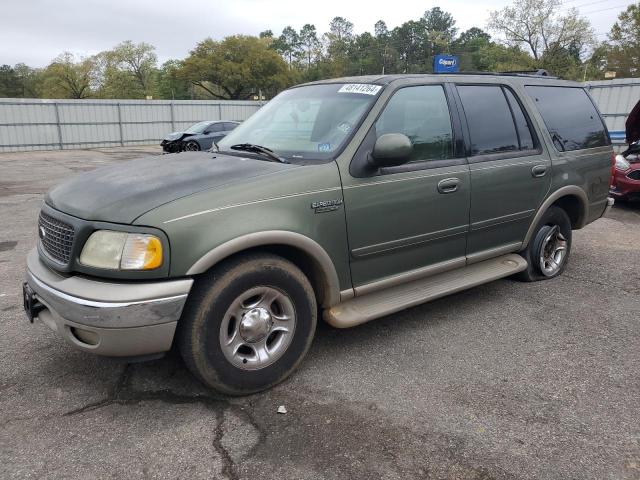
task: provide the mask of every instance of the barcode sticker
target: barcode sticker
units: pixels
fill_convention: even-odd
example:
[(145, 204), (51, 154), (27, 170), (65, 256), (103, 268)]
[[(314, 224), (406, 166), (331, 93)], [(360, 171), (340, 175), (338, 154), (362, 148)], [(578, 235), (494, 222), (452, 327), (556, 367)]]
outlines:
[(338, 91), (338, 93), (356, 93), (370, 95), (375, 95), (379, 92), (382, 87), (378, 85), (366, 84), (344, 84)]

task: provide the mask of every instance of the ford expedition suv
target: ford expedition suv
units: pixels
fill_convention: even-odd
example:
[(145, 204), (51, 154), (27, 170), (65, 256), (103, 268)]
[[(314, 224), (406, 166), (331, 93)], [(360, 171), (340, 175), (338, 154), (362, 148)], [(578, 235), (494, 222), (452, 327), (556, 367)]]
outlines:
[(319, 316), (336, 328), (350, 327), (492, 280), (514, 275), (526, 281), (549, 280), (563, 273), (571, 252), (572, 232), (601, 217), (613, 202), (608, 197), (612, 150), (606, 128), (594, 103), (580, 84), (532, 75), (396, 75), (344, 78), (305, 84), (284, 91), (218, 143), (217, 150), (145, 158), (92, 171), (69, 180), (48, 192), (39, 215), (37, 248), (28, 255), (24, 302), (29, 319), (37, 318), (80, 350), (111, 356), (152, 358), (176, 345), (189, 368), (207, 385), (227, 394), (245, 394), (265, 389), (285, 379), (301, 362), (311, 343)]

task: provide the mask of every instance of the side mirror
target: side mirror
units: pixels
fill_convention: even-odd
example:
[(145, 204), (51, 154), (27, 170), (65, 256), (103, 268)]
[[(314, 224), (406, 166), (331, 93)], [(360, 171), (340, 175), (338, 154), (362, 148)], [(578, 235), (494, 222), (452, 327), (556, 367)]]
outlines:
[(397, 133), (382, 134), (376, 141), (368, 163), (377, 168), (388, 167), (402, 165), (408, 161), (413, 151), (413, 146), (411, 141), (406, 135)]

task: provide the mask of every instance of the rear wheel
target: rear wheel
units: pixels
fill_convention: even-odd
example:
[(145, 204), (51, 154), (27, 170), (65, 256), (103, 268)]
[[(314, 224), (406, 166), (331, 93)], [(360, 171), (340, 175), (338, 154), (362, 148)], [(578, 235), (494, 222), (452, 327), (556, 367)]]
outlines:
[(189, 369), (207, 385), (226, 394), (237, 395), (249, 394), (266, 389), (284, 380), (299, 364), (308, 350), (314, 335), (317, 321), (317, 308), (314, 292), (307, 278), (295, 265), (280, 257), (268, 254), (252, 254), (239, 257), (222, 265), (198, 280), (181, 320), (178, 340), (181, 353)]
[(528, 268), (516, 276), (523, 281), (534, 281), (550, 279), (559, 275), (563, 272), (567, 265), (571, 249), (572, 233), (570, 219), (562, 208), (551, 206), (544, 214), (537, 226), (527, 248), (520, 253), (528, 262)]
[(190, 141), (186, 143), (185, 148), (186, 151), (198, 151), (201, 149), (200, 148), (199, 144), (195, 141)]

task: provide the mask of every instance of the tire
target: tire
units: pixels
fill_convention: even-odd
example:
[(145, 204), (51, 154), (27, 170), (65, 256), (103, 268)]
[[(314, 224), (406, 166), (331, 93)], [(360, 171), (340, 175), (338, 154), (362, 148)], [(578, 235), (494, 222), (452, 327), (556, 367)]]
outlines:
[(572, 237), (571, 222), (566, 212), (562, 208), (551, 206), (544, 214), (538, 223), (527, 248), (519, 254), (528, 261), (528, 268), (516, 275), (517, 279), (528, 282), (552, 279), (562, 274), (568, 263), (571, 249)]
[(193, 141), (188, 141), (185, 145), (184, 150), (187, 151), (198, 151), (200, 150), (200, 146), (198, 143), (198, 142), (191, 140)]
[(267, 389), (286, 379), (299, 365), (311, 345), (317, 324), (317, 306), (314, 291), (308, 279), (298, 267), (283, 258), (269, 254), (247, 254), (223, 263), (197, 280), (190, 295), (178, 328), (178, 347), (187, 366), (203, 383), (222, 393), (232, 395), (246, 395)]

